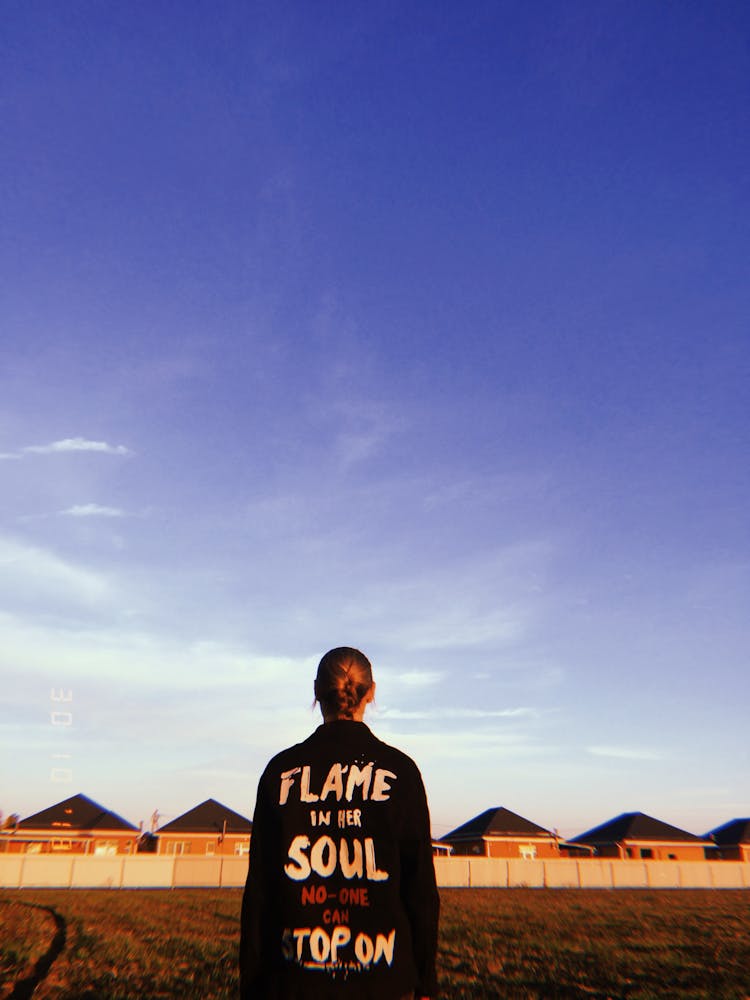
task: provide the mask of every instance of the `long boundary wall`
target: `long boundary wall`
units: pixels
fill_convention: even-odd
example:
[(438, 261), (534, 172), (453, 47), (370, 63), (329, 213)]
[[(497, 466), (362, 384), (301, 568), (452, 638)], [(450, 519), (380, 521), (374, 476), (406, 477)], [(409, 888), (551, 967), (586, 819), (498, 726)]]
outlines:
[(190, 887), (240, 887), (244, 885), (248, 868), (248, 858), (207, 858), (140, 856), (97, 857), (82, 855), (70, 855), (66, 857), (46, 855), (0, 855), (0, 887), (7, 888), (167, 888)]
[(726, 861), (674, 861), (670, 862), (593, 859), (578, 860), (572, 859), (540, 860), (438, 857), (434, 859), (438, 885), (442, 887), (501, 887), (564, 888), (642, 888), (646, 889), (665, 888), (726, 888), (739, 889), (750, 888), (750, 863)]
[[(438, 886), (445, 887), (626, 888), (668, 888), (741, 889), (750, 888), (750, 863), (727, 861), (664, 862), (593, 859), (578, 860), (572, 859), (537, 860), (454, 857), (436, 857), (435, 864)], [(240, 887), (245, 884), (248, 858), (205, 858), (144, 856), (98, 857), (79, 855), (0, 855), (0, 888), (121, 888)]]

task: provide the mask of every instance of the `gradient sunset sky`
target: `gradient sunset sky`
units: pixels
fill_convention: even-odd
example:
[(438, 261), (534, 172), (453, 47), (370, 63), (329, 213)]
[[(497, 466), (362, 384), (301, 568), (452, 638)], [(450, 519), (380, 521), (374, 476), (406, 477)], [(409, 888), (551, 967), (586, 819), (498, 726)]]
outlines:
[(271, 754), (312, 731), (312, 681), (319, 656), (332, 645), (355, 644), (371, 657), (378, 686), (372, 731), (416, 757), (426, 780), (436, 836), (491, 806), (503, 806), (570, 837), (623, 811), (640, 810), (698, 834), (750, 810), (750, 465), (750, 53), (750, 9), (745, 2), (167, 2), (71, 3), (4, 4), (0, 51), (2, 133), (0, 243), (0, 650), (3, 813), (31, 814), (80, 790), (136, 824), (157, 809), (166, 822), (209, 796), (252, 816), (257, 777)]

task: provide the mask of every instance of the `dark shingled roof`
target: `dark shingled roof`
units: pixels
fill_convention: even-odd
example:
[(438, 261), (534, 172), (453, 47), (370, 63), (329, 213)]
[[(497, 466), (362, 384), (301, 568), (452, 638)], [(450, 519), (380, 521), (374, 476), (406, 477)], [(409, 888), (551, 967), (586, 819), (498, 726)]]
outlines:
[(224, 831), (226, 822), (226, 833), (250, 833), (252, 829), (252, 823), (249, 819), (234, 811), (213, 799), (209, 799), (159, 828), (156, 833), (201, 833), (220, 834)]
[(118, 815), (106, 809), (83, 794), (78, 794), (22, 820), (18, 824), (18, 829), (57, 829), (74, 832), (93, 831), (137, 831), (137, 828)]
[(505, 808), (497, 807), (487, 810), (457, 828), (440, 839), (444, 841), (480, 838), (486, 836), (544, 836), (548, 837), (552, 835), (549, 831)]
[(673, 842), (677, 841), (690, 842), (703, 842), (704, 839), (640, 812), (631, 812), (622, 814), (574, 838), (578, 842), (596, 844), (621, 842), (627, 840)]
[(750, 844), (750, 818), (736, 818), (714, 829), (706, 834), (706, 839), (713, 839), (718, 845), (729, 845)]

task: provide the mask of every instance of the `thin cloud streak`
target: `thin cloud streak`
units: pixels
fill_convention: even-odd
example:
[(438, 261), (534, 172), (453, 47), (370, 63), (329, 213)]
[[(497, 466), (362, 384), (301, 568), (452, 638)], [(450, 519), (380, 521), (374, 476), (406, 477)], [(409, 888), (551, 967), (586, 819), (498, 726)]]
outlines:
[(109, 518), (117, 518), (126, 516), (126, 512), (120, 508), (105, 506), (94, 503), (75, 505), (59, 512), (60, 516), (85, 517), (97, 516)]
[(79, 437), (58, 440), (46, 445), (29, 445), (20, 450), (25, 454), (47, 454), (77, 452), (94, 452), (113, 455), (132, 455), (132, 450), (123, 445), (113, 445), (103, 441), (93, 440)]
[(533, 758), (546, 757), (560, 752), (559, 746), (532, 741), (525, 733), (519, 731), (477, 730), (464, 730), (452, 732), (448, 739), (445, 732), (437, 730), (421, 733), (388, 726), (386, 720), (377, 723), (373, 722), (373, 727), (382, 738), (398, 741), (409, 751), (413, 751), (424, 760), (429, 760), (433, 763), (438, 759), (454, 762), (459, 759), (481, 761), (476, 768), (492, 772), (497, 757), (526, 757)]
[(538, 718), (540, 714), (538, 710), (528, 707), (517, 707), (519, 708), (491, 710), (458, 708), (435, 709), (419, 711), (414, 711), (383, 708), (380, 712), (382, 718), (404, 720), (433, 719), (472, 719), (495, 718)]
[(598, 756), (630, 760), (660, 760), (664, 759), (662, 754), (652, 750), (643, 748), (616, 747), (606, 746), (592, 746), (586, 748), (588, 753)]
[(442, 672), (434, 671), (406, 671), (397, 673), (390, 670), (386, 667), (378, 668), (378, 678), (387, 678), (389, 686), (397, 684), (412, 688), (420, 688), (432, 686), (438, 684), (442, 680), (443, 676)]

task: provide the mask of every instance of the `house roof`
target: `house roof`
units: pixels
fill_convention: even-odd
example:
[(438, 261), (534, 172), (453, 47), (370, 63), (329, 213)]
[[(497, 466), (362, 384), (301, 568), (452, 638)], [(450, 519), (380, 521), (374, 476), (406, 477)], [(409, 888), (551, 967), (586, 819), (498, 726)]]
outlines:
[(640, 812), (629, 812), (620, 815), (574, 838), (575, 841), (594, 844), (622, 842), (626, 840), (664, 842), (704, 842), (705, 839), (678, 828)]
[(18, 824), (17, 829), (50, 829), (75, 832), (94, 831), (138, 831), (136, 827), (118, 815), (110, 811), (86, 796), (79, 793), (50, 807), (23, 819)]
[(736, 818), (712, 830), (706, 834), (706, 839), (713, 839), (717, 844), (724, 845), (729, 845), (750, 844), (750, 818)]
[(162, 826), (157, 830), (157, 834), (168, 833), (199, 833), (220, 834), (224, 832), (235, 834), (240, 833), (250, 833), (252, 829), (252, 822), (244, 816), (232, 810), (213, 799), (208, 799), (180, 816)]
[(544, 836), (548, 837), (552, 835), (549, 831), (503, 807), (493, 807), (473, 818), (440, 839), (446, 841), (480, 838), (485, 837), (506, 837), (521, 836), (526, 838)]

